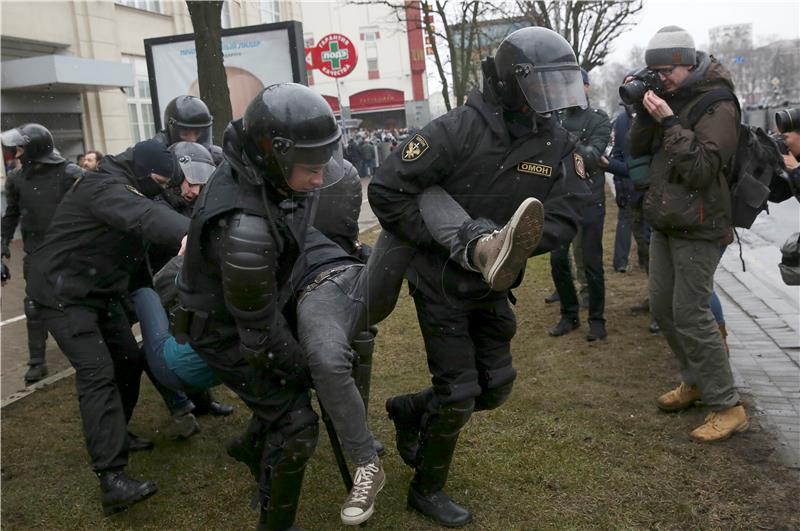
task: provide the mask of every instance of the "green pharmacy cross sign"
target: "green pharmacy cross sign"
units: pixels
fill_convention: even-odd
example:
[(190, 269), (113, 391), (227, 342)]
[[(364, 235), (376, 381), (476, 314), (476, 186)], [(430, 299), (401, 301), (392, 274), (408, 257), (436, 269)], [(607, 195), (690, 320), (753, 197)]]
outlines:
[(316, 50), (319, 55), (319, 69), (327, 76), (336, 78), (345, 76), (351, 72), (355, 67), (357, 63), (357, 54), (354, 45), (350, 39), (340, 34), (329, 34), (322, 38), (316, 45)]

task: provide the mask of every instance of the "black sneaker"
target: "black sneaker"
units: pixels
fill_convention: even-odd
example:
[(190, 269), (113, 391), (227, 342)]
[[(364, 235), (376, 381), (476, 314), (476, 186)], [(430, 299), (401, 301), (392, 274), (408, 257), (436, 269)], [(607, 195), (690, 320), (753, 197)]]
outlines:
[(49, 372), (46, 364), (42, 363), (42, 364), (31, 365), (24, 375), (24, 379), (26, 384), (31, 384), (39, 381), (43, 379), (47, 376)]
[(580, 321), (576, 318), (570, 318), (562, 317), (558, 324), (553, 328), (548, 331), (548, 334), (554, 337), (562, 336), (576, 329), (580, 326)]
[(550, 304), (552, 303), (559, 302), (560, 301), (560, 297), (557, 291), (554, 291), (551, 295), (547, 296), (544, 300), (546, 304)]
[(129, 477), (122, 472), (106, 472), (99, 475), (104, 515), (109, 516), (115, 513), (126, 510), (132, 505), (142, 501), (148, 498), (157, 492), (157, 488), (154, 482), (147, 481), (142, 482)]
[(597, 321), (589, 321), (589, 332), (586, 337), (587, 341), (591, 342), (599, 340), (603, 340), (607, 338), (607, 331), (604, 323)]
[(128, 450), (131, 452), (147, 450), (151, 450), (154, 446), (154, 443), (150, 440), (136, 435), (128, 431)]

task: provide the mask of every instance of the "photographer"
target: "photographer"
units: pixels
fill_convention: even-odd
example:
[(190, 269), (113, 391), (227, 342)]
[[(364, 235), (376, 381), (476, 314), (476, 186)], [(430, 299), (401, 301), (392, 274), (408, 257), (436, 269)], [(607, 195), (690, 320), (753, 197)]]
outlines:
[(769, 200), (773, 202), (781, 202), (792, 197), (797, 198), (800, 202), (800, 163), (797, 158), (800, 154), (800, 107), (778, 111), (775, 116), (777, 129), (782, 135), (778, 141), (778, 148), (781, 152), (783, 163), (787, 171), (774, 176), (770, 184), (770, 195)]
[(690, 434), (698, 442), (716, 442), (748, 428), (748, 419), (734, 386), (729, 361), (709, 304), (713, 286), (713, 275), (720, 258), (719, 245), (731, 241), (730, 195), (726, 178), (737, 146), (737, 130), (740, 118), (736, 102), (729, 100), (720, 101), (710, 107), (691, 128), (688, 118), (691, 110), (709, 91), (722, 89), (734, 92), (730, 74), (715, 58), (696, 50), (692, 38), (683, 28), (668, 26), (659, 30), (649, 42), (645, 54), (648, 71), (620, 90), (621, 97), (631, 99), (641, 84), (647, 89), (636, 103), (637, 113), (630, 130), (631, 152), (632, 157), (650, 156), (648, 190), (645, 197), (644, 213), (652, 228), (649, 277), (651, 310), (680, 365), (681, 385), (658, 398), (659, 409), (677, 411), (690, 407), (702, 399), (712, 410), (704, 423)]

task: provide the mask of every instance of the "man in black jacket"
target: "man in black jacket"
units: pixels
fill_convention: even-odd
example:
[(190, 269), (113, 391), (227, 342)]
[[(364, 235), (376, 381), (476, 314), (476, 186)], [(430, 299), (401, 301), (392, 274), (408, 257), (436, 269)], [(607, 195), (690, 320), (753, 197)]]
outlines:
[[(581, 154), (585, 165), (584, 172), (592, 192), (591, 200), (582, 210), (579, 232), (573, 243), (576, 255), (583, 256), (582, 264), (575, 263), (577, 267), (584, 266), (589, 299), (589, 331), (586, 337), (589, 342), (607, 338), (604, 315), (605, 296), (602, 241), (605, 212), (605, 175), (599, 164), (610, 138), (611, 128), (609, 118), (602, 110), (589, 107), (585, 109), (575, 106), (560, 113), (561, 125), (576, 137), (576, 152)], [(553, 336), (561, 336), (579, 327), (579, 303), (569, 264), (569, 244), (564, 244), (551, 252), (552, 275), (560, 301), (561, 319), (548, 333)], [(589, 84), (588, 73), (581, 71), (585, 90), (588, 94)]]
[(177, 253), (188, 230), (189, 219), (151, 200), (179, 173), (174, 156), (160, 143), (148, 139), (120, 155), (106, 158), (101, 172), (88, 172), (78, 179), (59, 205), (43, 243), (30, 257), (30, 268), (26, 292), (36, 311), (75, 369), (83, 429), (93, 469), (100, 479), (104, 512), (109, 515), (155, 494), (156, 486), (151, 482), (132, 479), (122, 472), (128, 461), (129, 437), (127, 426), (138, 398), (139, 382), (144, 362), (120, 303), (128, 287), (129, 275), (144, 257), (142, 238), (164, 245), (171, 245)]
[[(425, 345), (433, 386), (418, 393), (390, 398), (386, 407), (395, 424), (401, 457), (417, 470), (408, 493), (408, 505), (445, 526), (461, 526), (471, 521), (471, 514), (448, 497), (443, 490), (460, 430), (474, 411), (499, 407), (509, 397), (516, 374), (511, 361), (510, 342), (516, 331), (515, 317), (509, 305), (508, 284), (495, 291), (478, 271), (487, 269), (481, 253), (476, 253), (475, 237), (508, 221), (526, 198), (538, 198), (545, 206), (543, 236), (534, 253), (545, 253), (572, 239), (577, 229), (578, 209), (589, 193), (579, 173), (583, 160), (573, 153), (573, 143), (551, 114), (557, 109), (586, 104), (579, 69), (570, 45), (556, 33), (543, 28), (526, 28), (510, 34), (499, 47), (495, 58), (484, 62), (484, 90), (471, 93), (466, 104), (435, 120), (386, 159), (369, 187), (370, 203), (383, 227), (419, 247), (408, 272)], [(423, 220), (417, 198), (424, 189), (438, 184), (474, 218), (485, 218), (482, 223), (471, 220), (456, 228), (465, 260), (449, 260), (450, 250), (440, 245)]]
[[(29, 123), (2, 133), (2, 149), (21, 162), (21, 167), (8, 174), (5, 187), (6, 209), (2, 219), (2, 257), (11, 258), (10, 245), (18, 224), (20, 224), (25, 256), (32, 254), (42, 242), (58, 204), (82, 171), (78, 166), (65, 160), (55, 149), (52, 134), (41, 124)], [(40, 380), (48, 374), (45, 357), (47, 329), (31, 309), (30, 301), (26, 298), (24, 302), (28, 338), (29, 368), (24, 377), (26, 383), (32, 383)], [(29, 259), (23, 261), (23, 278), (28, 279)]]
[(255, 428), (248, 433), (262, 433), (265, 438), (260, 477), (260, 529), (283, 530), (293, 526), (306, 463), (314, 451), (318, 435), (317, 416), (311, 408), (305, 356), (286, 318), (295, 311), (286, 307), (293, 293), (291, 273), (302, 251), (311, 212), (306, 198), (316, 189), (341, 178), (343, 167), (339, 127), (327, 102), (304, 85), (278, 84), (266, 88), (249, 104), (242, 119), (231, 122), (224, 135), (224, 161), (206, 184), (194, 211), (179, 287), (182, 310), (176, 318), (176, 334), (183, 334), (217, 376), (240, 397), (254, 413), (253, 424), (266, 427), (266, 434)]

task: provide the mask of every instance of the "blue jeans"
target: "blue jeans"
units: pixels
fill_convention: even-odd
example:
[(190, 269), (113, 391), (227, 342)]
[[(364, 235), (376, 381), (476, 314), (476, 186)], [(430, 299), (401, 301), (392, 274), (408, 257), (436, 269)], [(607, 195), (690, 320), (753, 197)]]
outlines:
[(172, 415), (193, 409), (193, 405), (184, 392), (188, 390), (185, 385), (167, 366), (164, 354), (164, 343), (171, 337), (167, 315), (156, 292), (150, 288), (142, 288), (134, 291), (131, 295), (140, 324), (147, 364), (155, 387), (161, 395)]

